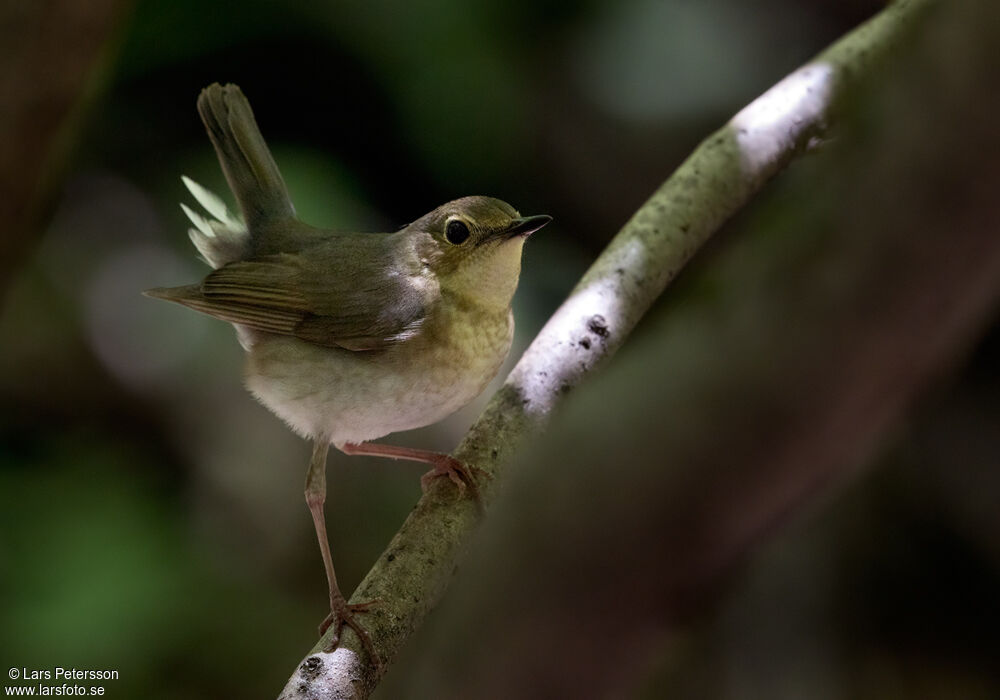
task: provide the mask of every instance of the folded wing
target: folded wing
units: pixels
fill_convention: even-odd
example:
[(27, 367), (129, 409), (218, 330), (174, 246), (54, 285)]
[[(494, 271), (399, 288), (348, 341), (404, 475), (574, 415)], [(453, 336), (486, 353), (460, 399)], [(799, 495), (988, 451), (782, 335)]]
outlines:
[(423, 266), (397, 245), (403, 241), (393, 234), (344, 234), (299, 253), (271, 255), (230, 263), (212, 272), (199, 284), (181, 287), (149, 290), (148, 295), (179, 303), (222, 320), (261, 331), (296, 337), (315, 344), (357, 351), (382, 349), (411, 337), (418, 332), (439, 290), (436, 281), (423, 273)]

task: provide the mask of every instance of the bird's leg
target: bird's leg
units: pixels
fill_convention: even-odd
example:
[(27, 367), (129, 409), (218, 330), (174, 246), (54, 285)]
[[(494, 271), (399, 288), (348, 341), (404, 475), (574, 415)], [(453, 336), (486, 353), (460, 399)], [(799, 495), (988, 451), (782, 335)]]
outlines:
[(345, 624), (352, 628), (361, 640), (364, 647), (377, 666), (381, 668), (381, 661), (375, 651), (374, 646), (368, 633), (354, 618), (354, 613), (366, 611), (376, 601), (370, 601), (358, 604), (348, 604), (339, 588), (330, 552), (325, 522), (324, 507), (326, 496), (326, 461), (329, 443), (321, 438), (315, 441), (312, 457), (307, 475), (305, 487), (305, 497), (312, 516), (327, 576), (330, 602), (330, 613), (320, 625), (319, 632), (321, 637), (329, 627), (334, 626), (334, 634), (324, 651), (332, 651), (338, 644), (342, 628)]
[(457, 487), (460, 494), (464, 494), (467, 487), (471, 496), (482, 512), (483, 505), (478, 487), (472, 473), (477, 472), (485, 477), (485, 472), (475, 467), (471, 468), (449, 455), (421, 449), (366, 442), (360, 443), (347, 443), (336, 445), (343, 453), (350, 455), (367, 455), (414, 461), (430, 464), (432, 468), (421, 477), (422, 490), (426, 493), (432, 480), (441, 476), (447, 476)]

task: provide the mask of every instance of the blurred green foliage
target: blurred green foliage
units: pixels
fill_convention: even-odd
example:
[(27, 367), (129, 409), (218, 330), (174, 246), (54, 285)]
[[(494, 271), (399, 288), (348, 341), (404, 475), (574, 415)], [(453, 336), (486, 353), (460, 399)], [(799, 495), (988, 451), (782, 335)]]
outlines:
[[(240, 352), (230, 327), (138, 296), (142, 288), (191, 282), (201, 273), (177, 202), (186, 197), (178, 176), (185, 173), (230, 198), (193, 105), (199, 89), (212, 82), (235, 82), (244, 87), (304, 220), (326, 226), (369, 230), (398, 228), (448, 199), (473, 193), (501, 197), (524, 211), (551, 213), (557, 221), (528, 246), (517, 306), (517, 355), (603, 244), (698, 140), (761, 90), (879, 7), (876, 1), (801, 3), (771, 0), (753, 12), (734, 0), (706, 2), (499, 2), (265, 2), (222, 3), (187, 0), (139, 0), (119, 36), (100, 99), (88, 115), (65, 186), (34, 247), (4, 293), (0, 326), (0, 658), (12, 666), (47, 668), (57, 665), (120, 669), (121, 681), (107, 683), (109, 697), (158, 698), (272, 697), (309, 645), (325, 612), (325, 584), (301, 490), (309, 450), (240, 387)], [(345, 590), (351, 590), (404, 518), (419, 492), (417, 467), (335, 455), (331, 458), (328, 521), (334, 558)], [(481, 401), (444, 423), (390, 440), (448, 451), (475, 417)], [(693, 277), (674, 302), (712, 292)], [(994, 353), (979, 355), (977, 366), (996, 382)], [(819, 196), (787, 207), (833, 205)]]

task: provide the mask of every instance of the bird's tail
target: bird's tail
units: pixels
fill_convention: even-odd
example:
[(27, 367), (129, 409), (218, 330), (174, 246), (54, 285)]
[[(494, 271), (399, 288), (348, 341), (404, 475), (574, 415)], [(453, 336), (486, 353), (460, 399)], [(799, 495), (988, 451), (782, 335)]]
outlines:
[[(260, 225), (294, 217), (295, 213), (284, 182), (273, 158), (259, 130), (248, 101), (238, 86), (230, 84), (224, 86), (215, 83), (202, 90), (197, 102), (198, 110), (215, 150), (230, 187), (238, 203), (251, 233)], [(203, 202), (196, 192), (195, 197)]]
[(186, 176), (182, 176), (182, 181), (198, 203), (202, 206), (209, 216), (203, 216), (182, 202), (181, 207), (194, 226), (188, 232), (191, 241), (207, 262), (216, 269), (228, 263), (244, 259), (250, 256), (252, 248), (249, 231), (245, 223), (229, 211), (228, 207), (217, 195)]

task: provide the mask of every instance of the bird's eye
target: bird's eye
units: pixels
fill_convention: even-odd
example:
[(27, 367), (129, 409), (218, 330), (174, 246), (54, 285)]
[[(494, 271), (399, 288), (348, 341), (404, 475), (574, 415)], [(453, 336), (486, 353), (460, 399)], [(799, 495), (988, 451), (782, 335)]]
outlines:
[(452, 219), (447, 224), (445, 232), (445, 236), (448, 242), (455, 245), (461, 244), (469, 238), (470, 234), (468, 226), (462, 221), (458, 219)]

